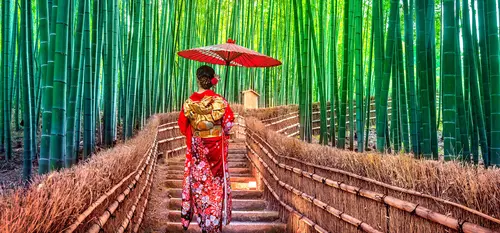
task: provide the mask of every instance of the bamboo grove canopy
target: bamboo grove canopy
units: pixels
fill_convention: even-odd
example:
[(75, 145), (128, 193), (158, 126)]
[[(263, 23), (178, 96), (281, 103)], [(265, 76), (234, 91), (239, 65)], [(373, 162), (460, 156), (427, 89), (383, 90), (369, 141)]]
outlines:
[[(442, 155), (447, 160), (461, 159), (466, 162), (488, 165), (500, 165), (500, 75), (498, 19), (499, 6), (496, 0), (424, 0), (420, 1), (410, 0), (253, 0), (243, 1), (221, 0), (129, 0), (2, 0), (1, 8), (0, 143), (4, 159), (14, 159), (17, 138), (23, 137), (24, 177), (29, 180), (32, 162), (38, 161), (40, 174), (66, 167), (92, 155), (97, 147), (111, 147), (116, 141), (129, 139), (152, 114), (177, 110), (196, 85), (194, 80), (195, 62), (175, 56), (176, 51), (224, 42), (224, 38), (233, 38), (243, 46), (283, 61), (283, 66), (266, 69), (247, 69), (236, 67), (230, 69), (227, 89), (229, 102), (238, 102), (241, 90), (251, 88), (262, 94), (261, 105), (270, 106), (299, 104), (300, 136), (303, 140), (313, 141), (313, 128), (319, 127), (319, 143), (360, 151), (374, 148), (383, 153), (409, 152), (418, 158), (438, 159)], [(313, 121), (313, 102), (319, 102), (319, 122)]]

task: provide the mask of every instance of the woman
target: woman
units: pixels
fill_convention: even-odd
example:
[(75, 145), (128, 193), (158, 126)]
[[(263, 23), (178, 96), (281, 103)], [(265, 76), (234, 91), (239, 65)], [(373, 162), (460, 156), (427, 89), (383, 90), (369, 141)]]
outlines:
[(218, 80), (213, 69), (208, 66), (201, 66), (197, 71), (197, 81), (199, 90), (191, 95), (189, 99), (185, 101), (178, 122), (181, 131), (186, 137), (187, 148), (184, 175), (182, 196), (181, 219), (184, 229), (187, 229), (194, 215), (196, 215), (202, 232), (213, 233), (222, 232), (222, 225), (229, 224), (231, 217), (231, 196), (230, 181), (227, 164), (228, 136), (234, 120), (234, 115), (226, 100), (210, 89), (217, 84)]

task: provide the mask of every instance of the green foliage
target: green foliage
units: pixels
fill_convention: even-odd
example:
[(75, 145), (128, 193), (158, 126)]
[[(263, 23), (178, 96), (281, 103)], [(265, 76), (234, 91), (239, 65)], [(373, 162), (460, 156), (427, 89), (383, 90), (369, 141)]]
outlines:
[[(315, 127), (320, 143), (343, 148), (348, 144), (350, 149), (361, 151), (374, 146), (370, 136), (370, 102), (375, 101), (376, 129), (376, 149), (380, 152), (411, 152), (417, 157), (438, 159), (438, 135), (443, 135), (445, 159), (459, 159), (487, 165), (500, 163), (500, 67), (496, 0), (470, 1), (466, 0), (424, 1), (404, 0), (323, 1), (301, 0), (269, 1), (189, 0), (185, 1), (165, 0), (140, 1), (106, 0), (34, 1), (2, 0), (2, 6), (0, 104), (0, 145), (6, 149), (5, 158), (11, 159), (11, 122), (17, 123), (21, 111), (24, 122), (26, 178), (29, 179), (28, 167), (39, 152), (39, 174), (61, 168), (64, 163), (68, 167), (93, 154), (96, 147), (110, 147), (117, 141), (117, 134), (122, 133), (121, 140), (127, 140), (144, 125), (148, 117), (159, 112), (179, 110), (182, 103), (196, 88), (195, 71), (200, 63), (177, 57), (176, 52), (184, 49), (222, 43), (231, 38), (241, 45), (279, 59), (284, 65), (275, 68), (257, 69), (214, 67), (221, 77), (229, 76), (215, 88), (216, 92), (225, 93), (229, 102), (240, 102), (241, 91), (252, 88), (261, 94), (260, 106), (299, 104), (301, 140), (312, 141), (315, 111), (319, 112), (319, 126)], [(320, 102), (318, 109), (313, 109), (313, 102)], [(36, 148), (38, 136), (41, 149)], [(438, 133), (441, 124), (443, 131)]]

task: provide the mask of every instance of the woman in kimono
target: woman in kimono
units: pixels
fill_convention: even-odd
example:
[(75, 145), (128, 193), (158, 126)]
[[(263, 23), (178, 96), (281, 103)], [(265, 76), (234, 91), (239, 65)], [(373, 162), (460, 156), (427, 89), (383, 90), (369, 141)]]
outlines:
[(195, 215), (202, 232), (213, 233), (222, 232), (222, 225), (229, 224), (231, 217), (231, 195), (230, 180), (227, 163), (229, 132), (233, 124), (234, 118), (233, 112), (226, 100), (210, 89), (217, 84), (218, 80), (213, 69), (208, 66), (201, 66), (196, 73), (199, 90), (191, 95), (184, 103), (178, 121), (180, 130), (186, 137), (187, 146), (182, 195), (181, 220), (183, 226), (186, 230)]

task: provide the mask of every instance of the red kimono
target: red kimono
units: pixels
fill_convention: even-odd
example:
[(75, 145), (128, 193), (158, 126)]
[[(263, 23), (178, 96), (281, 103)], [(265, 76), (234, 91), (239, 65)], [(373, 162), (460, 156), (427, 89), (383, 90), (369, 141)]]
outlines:
[[(229, 224), (231, 217), (231, 195), (230, 180), (227, 163), (227, 157), (229, 132), (233, 124), (234, 119), (234, 115), (227, 101), (211, 90), (208, 90), (202, 93), (194, 93), (186, 102), (179, 116), (178, 123), (181, 131), (186, 137), (186, 142), (187, 146), (182, 195), (181, 219), (184, 229), (187, 229), (194, 215), (196, 215), (200, 226), (203, 232), (212, 233), (222, 232), (222, 225)], [(219, 114), (220, 119), (217, 123), (221, 124), (222, 136), (205, 138), (201, 137), (193, 136), (193, 112), (200, 109), (196, 106), (192, 109), (185, 110), (188, 102), (195, 105), (212, 98), (219, 100)], [(216, 108), (206, 101), (204, 106), (208, 106), (205, 112), (208, 116), (215, 115)]]

